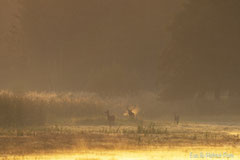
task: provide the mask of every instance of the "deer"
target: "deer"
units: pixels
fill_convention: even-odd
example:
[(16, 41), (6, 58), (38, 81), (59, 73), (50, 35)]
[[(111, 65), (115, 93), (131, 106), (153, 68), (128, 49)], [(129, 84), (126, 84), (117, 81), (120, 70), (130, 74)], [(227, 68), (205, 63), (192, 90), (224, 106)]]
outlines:
[(178, 125), (180, 120), (180, 116), (176, 114), (174, 114), (174, 122)]
[(105, 113), (107, 117), (108, 122), (110, 127), (112, 126), (113, 123), (114, 125), (115, 120), (115, 116), (114, 115), (110, 115), (109, 111), (108, 109)]
[(132, 109), (127, 108), (129, 118), (134, 119), (135, 118), (135, 114), (132, 110)]

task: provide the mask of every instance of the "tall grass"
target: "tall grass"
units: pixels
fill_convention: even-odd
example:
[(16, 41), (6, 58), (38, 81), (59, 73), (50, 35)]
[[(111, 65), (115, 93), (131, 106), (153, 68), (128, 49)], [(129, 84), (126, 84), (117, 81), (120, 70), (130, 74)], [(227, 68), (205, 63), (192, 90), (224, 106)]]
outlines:
[[(7, 90), (0, 90), (0, 127), (13, 127), (32, 126), (37, 125), (67, 123), (81, 124), (85, 123), (89, 124), (95, 121), (95, 124), (104, 124), (106, 118), (104, 112), (105, 110), (109, 109), (111, 113), (116, 116), (118, 121), (122, 118), (124, 120), (123, 114), (130, 105), (138, 105), (141, 112), (136, 116), (145, 119), (161, 119), (172, 120), (174, 113), (180, 114), (183, 119), (198, 120), (214, 119), (215, 114), (223, 120), (234, 120), (239, 122), (239, 110), (237, 107), (239, 103), (239, 99), (229, 98), (228, 100), (214, 101), (195, 100), (187, 101), (180, 101), (176, 103), (164, 102), (160, 101), (157, 94), (153, 92), (145, 92), (134, 95), (127, 95), (120, 97), (103, 97), (91, 92), (41, 92), (31, 91), (19, 93), (20, 92), (14, 92)], [(236, 119), (232, 116), (236, 115)], [(101, 119), (104, 121), (99, 121)]]
[(101, 115), (104, 109), (107, 105), (103, 100), (96, 95), (88, 93), (82, 93), (74, 94), (70, 93), (38, 92), (27, 92), (19, 94), (10, 91), (4, 90), (0, 90), (0, 126), (9, 127), (17, 127), (39, 125), (43, 125), (47, 123), (51, 123), (58, 120), (65, 120), (67, 121), (73, 118), (86, 117)]

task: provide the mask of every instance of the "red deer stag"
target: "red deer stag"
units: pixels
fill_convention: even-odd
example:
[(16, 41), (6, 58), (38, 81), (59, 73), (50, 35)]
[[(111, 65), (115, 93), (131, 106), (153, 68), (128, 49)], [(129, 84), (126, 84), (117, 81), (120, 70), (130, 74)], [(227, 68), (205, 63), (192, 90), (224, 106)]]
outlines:
[(135, 117), (135, 114), (132, 109), (127, 108), (129, 118), (132, 119), (136, 118)]
[(107, 115), (107, 119), (110, 127), (114, 124), (115, 120), (115, 116), (114, 115), (110, 115), (109, 110), (108, 110), (104, 113)]

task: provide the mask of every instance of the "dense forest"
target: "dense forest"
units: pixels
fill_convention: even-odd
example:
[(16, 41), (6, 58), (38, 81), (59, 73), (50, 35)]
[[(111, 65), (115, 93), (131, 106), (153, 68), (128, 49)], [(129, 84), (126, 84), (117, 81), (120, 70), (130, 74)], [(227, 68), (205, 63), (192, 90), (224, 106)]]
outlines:
[[(103, 1), (75, 0), (68, 1), (64, 0), (44, 0), (40, 1), (24, 0), (0, 1), (0, 62), (0, 85), (1, 93), (0, 98), (2, 110), (0, 118), (24, 114), (33, 108), (29, 106), (36, 106), (31, 118), (36, 114), (41, 115), (41, 119), (35, 121), (41, 123), (47, 119), (46, 113), (54, 113), (48, 110), (59, 105), (63, 107), (59, 112), (58, 117), (65, 117), (61, 115), (69, 109), (65, 106), (72, 106), (72, 112), (67, 117), (73, 117), (75, 110), (80, 110), (76, 114), (80, 116), (82, 111), (87, 113), (85, 106), (90, 106), (90, 111), (97, 109), (99, 115), (107, 108), (111, 108), (116, 112), (123, 112), (129, 104), (138, 104), (141, 109), (141, 114), (149, 118), (156, 117), (161, 118), (165, 115), (177, 113), (184, 115), (191, 115), (193, 118), (212, 115), (239, 115), (239, 93), (240, 87), (239, 83), (240, 73), (239, 57), (240, 27), (240, 2), (236, 0), (193, 0), (189, 1), (183, 0), (153, 0), (149, 1), (127, 0), (116, 1), (108, 0)], [(90, 104), (66, 102), (50, 104), (41, 99), (33, 102), (31, 98), (26, 98), (26, 94), (32, 91), (37, 91), (37, 95), (46, 94), (45, 97), (52, 93), (60, 96), (71, 94), (70, 99), (75, 94), (83, 93), (87, 95), (93, 95), (102, 102), (98, 105), (91, 96), (87, 98)], [(18, 104), (22, 109), (16, 111)], [(22, 122), (16, 119), (12, 122)], [(43, 111), (41, 106), (45, 106)]]
[(194, 0), (184, 5), (184, 10), (178, 14), (177, 14), (173, 23), (170, 28), (172, 34), (171, 41), (168, 46), (162, 54), (160, 60), (160, 69), (159, 82), (163, 87), (164, 96), (171, 98), (191, 98), (197, 94), (199, 98), (210, 92), (214, 95), (215, 99), (219, 99), (222, 95), (235, 96), (239, 96), (240, 87), (239, 82), (240, 77), (239, 52), (240, 48), (239, 44), (240, 40), (240, 13), (240, 2), (237, 0), (223, 1), (225, 0)]
[(1, 88), (21, 90), (37, 90), (76, 91), (83, 90), (88, 91), (109, 93), (109, 95), (136, 92), (142, 90), (152, 90), (156, 88), (157, 80), (156, 76), (158, 72), (157, 68), (159, 54), (167, 44), (169, 37), (169, 33), (165, 30), (182, 4), (176, 0), (170, 1), (165, 0), (161, 1), (154, 0), (149, 3), (134, 0), (130, 1), (92, 1), (82, 0), (84, 1), (72, 0), (70, 4), (63, 0), (42, 1), (20, 0), (13, 1), (2, 1), (0, 6), (5, 9), (1, 15), (3, 23), (7, 22), (1, 41), (8, 44), (1, 46), (1, 66)]

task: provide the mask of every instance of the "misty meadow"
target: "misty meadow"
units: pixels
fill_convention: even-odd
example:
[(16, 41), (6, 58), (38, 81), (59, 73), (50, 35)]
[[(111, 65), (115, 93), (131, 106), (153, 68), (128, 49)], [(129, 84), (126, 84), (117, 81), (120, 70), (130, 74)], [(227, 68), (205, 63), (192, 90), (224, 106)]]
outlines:
[(108, 160), (121, 160), (132, 159), (136, 160), (181, 159), (239, 159), (240, 143), (240, 82), (239, 48), (240, 36), (240, 1), (233, 0), (114, 0), (0, 0), (0, 155), (0, 159), (43, 159)]

